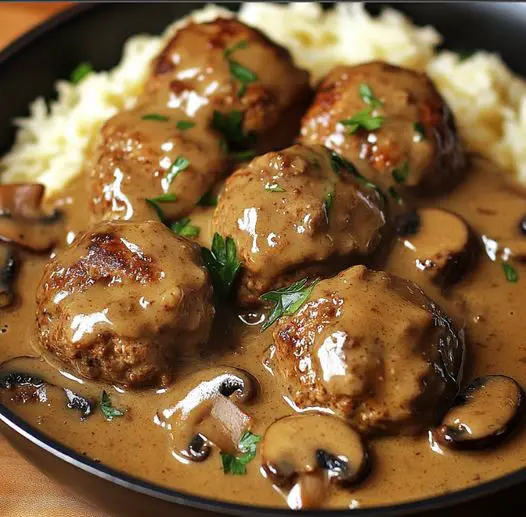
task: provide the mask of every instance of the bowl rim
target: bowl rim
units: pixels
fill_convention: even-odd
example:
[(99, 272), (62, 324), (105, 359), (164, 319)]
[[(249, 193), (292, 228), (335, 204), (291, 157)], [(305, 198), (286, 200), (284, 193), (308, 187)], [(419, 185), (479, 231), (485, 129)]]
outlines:
[[(65, 462), (90, 474), (122, 487), (144, 495), (172, 503), (197, 509), (234, 515), (245, 516), (249, 513), (263, 517), (291, 517), (298, 514), (297, 510), (283, 508), (248, 505), (219, 500), (165, 487), (108, 466), (101, 462), (92, 460), (44, 433), (15, 414), (4, 404), (0, 403), (0, 421), (16, 433), (46, 452)], [(344, 515), (351, 511), (357, 517), (390, 517), (403, 516), (450, 507), (494, 494), (522, 483), (526, 483), (526, 467), (481, 484), (443, 494), (396, 504), (352, 509), (347, 508), (337, 509), (302, 510), (300, 514), (309, 517), (318, 517), (322, 515)], [(28, 47), (45, 34), (90, 10), (101, 5), (96, 3), (82, 3), (65, 9), (23, 33), (0, 52), (0, 68), (19, 52)]]

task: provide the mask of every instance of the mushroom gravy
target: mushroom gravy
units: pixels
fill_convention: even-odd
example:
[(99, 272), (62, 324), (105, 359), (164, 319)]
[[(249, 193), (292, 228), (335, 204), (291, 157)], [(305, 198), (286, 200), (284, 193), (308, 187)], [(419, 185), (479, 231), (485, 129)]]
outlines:
[[(252, 419), (251, 432), (262, 436), (275, 419), (295, 414), (294, 404), (287, 398), (275, 372), (272, 329), (260, 332), (265, 315), (254, 310), (240, 311), (228, 306), (218, 308), (208, 348), (200, 357), (178, 369), (173, 383), (165, 388), (134, 390), (77, 378), (49, 357), (41, 361), (14, 359), (23, 356), (37, 357), (35, 318), (35, 291), (48, 257), (24, 252), (16, 285), (17, 297), (13, 306), (2, 310), (0, 342), (0, 362), (13, 361), (1, 369), (36, 374), (49, 383), (47, 401), (23, 404), (7, 390), (0, 390), (1, 401), (30, 423), (58, 441), (109, 466), (174, 489), (217, 499), (264, 506), (283, 506), (287, 504), (282, 492), (271, 484), (262, 468), (261, 444), (257, 444), (255, 459), (246, 465), (247, 475), (223, 474), (218, 448), (213, 446), (206, 461), (193, 462), (178, 453), (166, 419), (189, 393), (203, 381), (209, 381), (207, 368), (240, 368), (251, 373), (259, 383), (258, 393), (241, 407)], [(452, 225), (450, 234), (444, 234), (444, 227), (432, 228), (432, 218), (426, 218), (419, 232), (409, 231), (397, 239), (382, 269), (415, 282), (457, 322), (466, 324), (467, 348), (462, 386), (467, 385), (476, 377), (494, 374), (510, 376), (524, 387), (526, 383), (526, 297), (525, 234), (520, 232), (520, 222), (526, 213), (526, 191), (512, 183), (491, 164), (472, 156), (469, 171), (461, 184), (448, 195), (415, 200), (420, 208), (443, 208), (456, 213), (467, 221), (486, 249), (460, 282), (442, 292), (419, 261), (419, 249), (429, 250), (438, 234), (454, 242), (464, 238), (462, 225)], [(332, 488), (323, 505), (330, 507), (355, 507), (390, 504), (429, 497), (475, 485), (524, 467), (526, 463), (526, 434), (523, 427), (497, 448), (469, 451), (448, 449), (435, 440), (431, 431), (415, 436), (388, 436), (369, 439), (372, 467), (370, 475), (362, 483), (346, 488)], [(88, 226), (88, 194), (84, 178), (78, 178), (50, 205), (64, 211), (66, 223), (60, 249), (72, 242), (76, 234)], [(68, 389), (88, 399), (100, 399), (103, 389), (109, 394), (114, 408), (125, 410), (123, 416), (106, 420), (98, 408), (84, 419), (81, 411), (66, 408), (67, 399), (51, 385)], [(193, 224), (201, 228), (199, 244), (209, 247), (212, 238), (211, 221), (213, 209), (198, 207), (190, 215)], [(509, 259), (519, 277), (517, 282), (509, 282), (501, 264), (502, 254)]]

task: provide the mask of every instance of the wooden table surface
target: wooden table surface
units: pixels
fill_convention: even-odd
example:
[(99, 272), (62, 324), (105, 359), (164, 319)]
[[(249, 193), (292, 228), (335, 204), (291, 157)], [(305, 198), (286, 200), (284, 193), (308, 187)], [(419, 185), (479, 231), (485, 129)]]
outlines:
[[(0, 435), (0, 517), (113, 517), (89, 506), (46, 477), (14, 451)], [(32, 3), (0, 3), (0, 50), (15, 38), (43, 20), (57, 12), (68, 7), (68, 2), (50, 3), (46, 2)], [(497, 506), (489, 505), (487, 517), (496, 515)], [(482, 517), (487, 512), (478, 510), (478, 516)], [(453, 517), (457, 512), (451, 512), (448, 516)], [(206, 513), (206, 517), (214, 515)]]

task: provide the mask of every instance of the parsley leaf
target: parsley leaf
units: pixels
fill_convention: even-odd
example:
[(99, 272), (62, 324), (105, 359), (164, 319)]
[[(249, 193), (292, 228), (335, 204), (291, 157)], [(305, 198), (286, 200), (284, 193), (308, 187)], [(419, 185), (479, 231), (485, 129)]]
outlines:
[(155, 211), (161, 222), (166, 223), (166, 218), (162, 209), (159, 205), (159, 203), (172, 202), (176, 201), (176, 196), (172, 193), (167, 193), (161, 195), (154, 198), (146, 198), (145, 200)]
[(70, 81), (74, 84), (78, 84), (88, 75), (93, 72), (93, 68), (91, 64), (86, 62), (82, 62), (71, 72)]
[(511, 283), (517, 283), (519, 278), (519, 276), (516, 270), (510, 263), (504, 262), (503, 261), (502, 266), (506, 280)]
[(463, 62), (471, 58), (475, 53), (475, 51), (469, 50), (463, 50), (465, 51), (461, 51), (457, 52), (459, 58), (459, 62)]
[(229, 153), (232, 158), (237, 161), (241, 161), (252, 158), (256, 153), (248, 148), (254, 141), (254, 134), (245, 134), (243, 128), (243, 113), (234, 109), (229, 113), (222, 113), (216, 110), (213, 113), (212, 124), (213, 128), (219, 132), (223, 137), (220, 141), (220, 145), (225, 153)]
[(188, 167), (190, 164), (189, 160), (182, 156), (178, 156), (170, 167), (170, 168), (164, 179), (164, 184), (165, 182), (164, 188), (167, 190), (177, 175)]
[(342, 125), (349, 127), (348, 132), (352, 134), (356, 133), (360, 128), (365, 129), (371, 131), (378, 129), (383, 125), (384, 121), (384, 116), (373, 116), (372, 114), (373, 108), (371, 107), (357, 113), (352, 117), (348, 119), (344, 119), (339, 121)]
[(362, 83), (359, 87), (359, 94), (362, 100), (367, 104), (375, 108), (383, 106), (383, 103), (373, 94), (372, 90), (368, 84)]
[(409, 175), (409, 165), (407, 161), (397, 168), (393, 168), (392, 173), (392, 177), (395, 182), (399, 184), (404, 183), (407, 179)]
[(374, 183), (369, 180), (359, 172), (353, 164), (339, 155), (335, 152), (331, 150), (331, 166), (333, 170), (337, 175), (341, 175), (342, 171), (345, 171), (350, 173), (363, 185), (375, 191), (380, 196), (384, 203), (387, 203), (387, 198), (383, 191)]
[(244, 150), (246, 151), (231, 152), (230, 154), (231, 158), (235, 160), (237, 162), (241, 162), (249, 160), (255, 157), (256, 153), (254, 151), (250, 150)]
[(266, 321), (262, 326), (261, 330), (263, 331), (270, 327), (277, 319), (283, 316), (294, 314), (303, 304), (307, 300), (318, 280), (314, 280), (311, 284), (307, 285), (308, 278), (303, 278), (287, 287), (267, 292), (260, 297), (261, 300), (275, 303)]
[(199, 236), (200, 232), (200, 228), (196, 226), (190, 224), (190, 218), (184, 217), (173, 223), (170, 228), (175, 233), (181, 236), (186, 237), (195, 237)]
[(198, 200), (197, 205), (202, 206), (209, 207), (213, 207), (217, 206), (218, 198), (218, 196), (214, 195), (213, 195), (211, 191), (208, 191)]
[(192, 121), (182, 120), (176, 122), (176, 128), (179, 130), (184, 131), (191, 128), (195, 127), (196, 124)]
[(258, 80), (258, 76), (253, 71), (234, 60), (230, 57), (236, 50), (243, 49), (248, 47), (248, 41), (243, 40), (224, 50), (224, 56), (228, 63), (230, 72), (232, 76), (241, 83), (238, 93), (238, 97), (241, 97), (245, 94), (247, 85)]
[(261, 440), (261, 436), (254, 434), (248, 430), (241, 438), (238, 446), (242, 454), (238, 456), (234, 456), (230, 454), (221, 452), (221, 458), (223, 470), (225, 474), (241, 475), (245, 475), (247, 471), (245, 466), (254, 459), (256, 455), (257, 445)]
[(235, 243), (231, 237), (224, 238), (216, 232), (213, 238), (212, 249), (202, 248), (202, 255), (204, 263), (210, 273), (215, 292), (217, 297), (222, 300), (226, 299), (231, 289), (232, 285), (241, 266), (240, 262), (236, 256), (237, 251)]
[(388, 188), (388, 192), (390, 196), (398, 205), (402, 205), (403, 204), (403, 200), (397, 191), (393, 186), (391, 186)]
[(112, 404), (110, 396), (106, 391), (103, 391), (100, 402), (100, 409), (106, 420), (111, 421), (115, 417), (120, 417), (124, 415), (124, 410), (119, 409), (114, 407)]
[(414, 125), (414, 129), (415, 133), (414, 140), (416, 142), (420, 142), (426, 139), (425, 133), (425, 129), (422, 123), (420, 122), (415, 122)]
[(167, 121), (170, 119), (167, 116), (155, 113), (151, 113), (145, 115), (141, 117), (142, 120), (153, 121)]
[(270, 192), (285, 192), (285, 189), (281, 187), (278, 183), (271, 183), (267, 182), (264, 187), (264, 190)]

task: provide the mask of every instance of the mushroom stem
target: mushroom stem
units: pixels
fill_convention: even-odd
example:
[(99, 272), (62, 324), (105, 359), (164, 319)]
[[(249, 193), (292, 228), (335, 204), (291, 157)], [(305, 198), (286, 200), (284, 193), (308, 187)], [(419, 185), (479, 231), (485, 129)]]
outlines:
[(287, 498), (287, 502), (290, 508), (295, 510), (311, 508), (320, 508), (327, 497), (328, 487), (327, 477), (318, 471), (314, 473), (305, 473), (299, 475), (296, 482), (289, 491)]

